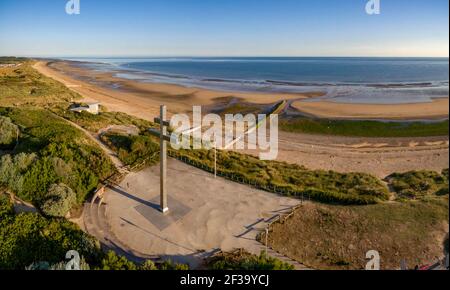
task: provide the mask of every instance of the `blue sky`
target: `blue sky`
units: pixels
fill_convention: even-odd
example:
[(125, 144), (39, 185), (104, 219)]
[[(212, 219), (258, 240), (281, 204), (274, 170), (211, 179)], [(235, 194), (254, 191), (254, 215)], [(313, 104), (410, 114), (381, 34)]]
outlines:
[(367, 15), (365, 11), (366, 0), (81, 0), (81, 15), (66, 15), (65, 10), (66, 0), (0, 0), (0, 55), (53, 56), (442, 56), (449, 57), (449, 0), (381, 0), (381, 15)]

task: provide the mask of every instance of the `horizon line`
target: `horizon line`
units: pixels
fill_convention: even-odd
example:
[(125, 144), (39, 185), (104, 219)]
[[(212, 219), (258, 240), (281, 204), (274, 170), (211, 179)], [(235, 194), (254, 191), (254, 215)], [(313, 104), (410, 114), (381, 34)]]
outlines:
[(67, 55), (63, 56), (39, 55), (0, 55), (0, 57), (14, 57), (37, 58), (46, 58), (50, 59), (67, 58), (134, 58), (138, 59), (147, 58), (440, 58), (449, 59), (450, 56), (335, 56), (331, 55), (327, 56), (311, 55), (298, 56), (268, 55), (263, 56), (249, 55), (241, 55), (237, 56), (229, 55), (212, 55), (210, 56), (206, 55), (200, 56), (202, 55), (93, 55), (89, 56), (85, 55)]

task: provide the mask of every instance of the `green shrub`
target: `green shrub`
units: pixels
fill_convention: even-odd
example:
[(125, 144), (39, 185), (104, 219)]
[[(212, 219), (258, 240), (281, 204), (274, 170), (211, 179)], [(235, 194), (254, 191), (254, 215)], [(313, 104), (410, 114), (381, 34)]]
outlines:
[(25, 179), (24, 175), (33, 162), (37, 159), (35, 154), (29, 154), (21, 153), (13, 157), (10, 155), (5, 155), (0, 158), (0, 186), (4, 186), (8, 188), (12, 191), (17, 194), (22, 193)]
[(15, 144), (19, 134), (19, 128), (13, 123), (12, 123), (11, 119), (6, 117), (0, 116), (0, 148), (8, 148), (12, 147), (13, 144)]
[(22, 270), (34, 263), (44, 261), (52, 265), (60, 262), (65, 259), (66, 253), (71, 250), (76, 250), (89, 261), (95, 261), (98, 254), (98, 249), (93, 239), (88, 236), (84, 233), (74, 224), (68, 221), (63, 220), (47, 219), (38, 214), (24, 213), (19, 215), (16, 215), (9, 219), (0, 219), (0, 269), (5, 270)]
[(107, 255), (102, 259), (100, 270), (113, 270), (117, 271), (122, 270), (137, 270), (138, 268), (134, 263), (128, 260), (124, 257), (123, 256), (119, 256), (113, 252), (111, 251), (107, 253)]
[(14, 209), (12, 204), (10, 201), (9, 197), (0, 193), (0, 220), (1, 220), (5, 219), (14, 215)]
[(159, 269), (162, 270), (166, 270), (185, 271), (189, 270), (189, 266), (185, 264), (174, 263), (171, 261), (164, 261), (163, 263), (159, 265)]
[(400, 198), (407, 199), (422, 199), (428, 196), (437, 195), (445, 195), (449, 194), (448, 170), (444, 170), (442, 174), (431, 171), (414, 171), (403, 173), (399, 173), (393, 174), (387, 178), (390, 185), (398, 195)]
[(140, 267), (140, 270), (145, 271), (149, 271), (158, 270), (158, 269), (154, 262), (153, 262), (149, 260), (145, 261)]
[(72, 207), (76, 202), (76, 195), (66, 184), (60, 183), (62, 184), (54, 184), (51, 186), (47, 195), (47, 199), (42, 206), (41, 209), (45, 215), (55, 217), (65, 217)]
[(249, 253), (244, 250), (238, 250), (231, 253), (221, 253), (207, 260), (206, 264), (208, 269), (215, 270), (255, 270), (259, 271), (276, 270), (295, 270), (294, 266), (293, 266), (278, 259), (270, 257), (263, 251), (259, 256), (255, 255)]
[(155, 165), (159, 160), (159, 145), (152, 137), (144, 135), (134, 136), (129, 136), (112, 133), (108, 133), (102, 136), (102, 140), (117, 153), (120, 160), (131, 167), (138, 166), (138, 169), (147, 166)]

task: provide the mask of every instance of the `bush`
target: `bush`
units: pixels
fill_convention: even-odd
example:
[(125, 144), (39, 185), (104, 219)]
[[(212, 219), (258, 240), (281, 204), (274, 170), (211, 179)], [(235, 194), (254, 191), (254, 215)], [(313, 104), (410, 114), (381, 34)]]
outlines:
[(72, 207), (76, 202), (76, 195), (71, 188), (66, 185), (62, 183), (60, 184), (55, 184), (50, 187), (47, 197), (48, 198), (44, 203), (41, 208), (41, 209), (45, 215), (55, 217), (65, 217)]
[(19, 132), (19, 128), (13, 123), (12, 123), (11, 119), (6, 117), (0, 116), (0, 148), (9, 148), (13, 146), (16, 142)]
[(24, 175), (27, 170), (36, 159), (36, 154), (28, 154), (22, 153), (13, 157), (10, 155), (5, 155), (0, 158), (0, 186), (4, 186), (8, 188), (12, 191), (17, 194), (22, 193), (25, 179)]
[(294, 270), (294, 266), (293, 266), (278, 259), (270, 257), (263, 251), (259, 256), (255, 255), (249, 253), (244, 250), (240, 249), (235, 251), (231, 253), (221, 253), (211, 258), (206, 261), (206, 265), (208, 269), (215, 270), (256, 270), (260, 271), (275, 270)]
[(8, 196), (1, 194), (0, 195), (0, 220), (1, 220), (5, 219), (14, 215), (14, 209), (12, 204)]
[(22, 270), (34, 263), (44, 261), (51, 265), (58, 263), (65, 259), (66, 253), (71, 250), (76, 250), (89, 261), (96, 261), (99, 251), (93, 239), (84, 233), (74, 224), (68, 221), (63, 220), (47, 219), (38, 214), (24, 213), (25, 214), (15, 215), (8, 219), (0, 219), (0, 269), (5, 270)]
[(114, 252), (111, 251), (107, 253), (107, 255), (102, 259), (100, 270), (114, 270), (118, 271), (123, 270), (136, 270), (138, 269), (136, 265), (132, 262), (126, 259), (125, 257), (116, 255)]
[(148, 260), (143, 263), (144, 264), (139, 265), (134, 263), (135, 262), (129, 261), (126, 257), (118, 256), (115, 252), (109, 251), (104, 257), (101, 262), (101, 266), (97, 268), (100, 270), (114, 270), (118, 271), (123, 270), (139, 270), (143, 271), (162, 270), (190, 270), (188, 265), (173, 263), (170, 261), (166, 261), (159, 265), (155, 265), (152, 261)]
[(448, 170), (444, 170), (442, 174), (431, 171), (412, 171), (404, 173), (399, 173), (393, 174), (386, 179), (393, 188), (400, 198), (411, 199), (421, 199), (431, 195), (445, 195), (449, 193)]
[(160, 270), (170, 270), (181, 271), (185, 271), (189, 270), (189, 266), (185, 264), (182, 264), (174, 263), (170, 261), (164, 261), (159, 267)]
[(118, 154), (119, 159), (127, 165), (132, 167), (136, 166), (141, 167), (155, 165), (159, 160), (159, 144), (154, 141), (152, 137), (144, 135), (134, 136), (129, 136), (112, 133), (108, 133), (102, 136), (102, 140)]

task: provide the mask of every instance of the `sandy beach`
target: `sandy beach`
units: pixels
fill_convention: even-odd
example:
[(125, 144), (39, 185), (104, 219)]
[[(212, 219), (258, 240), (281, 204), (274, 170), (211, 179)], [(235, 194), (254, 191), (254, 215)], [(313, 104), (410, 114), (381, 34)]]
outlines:
[(422, 119), (431, 120), (448, 118), (449, 112), (449, 98), (434, 99), (432, 102), (426, 103), (396, 104), (354, 104), (325, 101), (305, 102), (306, 99), (322, 96), (320, 92), (302, 93), (295, 94), (260, 92), (228, 92), (211, 90), (199, 88), (191, 88), (170, 84), (146, 83), (115, 77), (113, 73), (97, 72), (76, 66), (74, 62), (62, 61), (53, 62), (39, 61), (33, 66), (41, 73), (61, 82), (73, 90), (85, 97), (86, 101), (97, 101), (114, 111), (122, 111), (146, 119), (153, 119), (158, 113), (157, 109), (161, 103), (167, 104), (170, 113), (183, 113), (191, 111), (194, 104), (208, 108), (212, 108), (224, 98), (232, 97), (243, 102), (264, 105), (274, 104), (285, 99), (291, 102), (291, 107), (302, 113), (321, 118), (348, 119), (378, 119), (401, 120), (413, 120)]
[[(432, 103), (393, 105), (374, 105), (340, 104), (328, 102), (300, 102), (318, 95), (317, 93), (305, 94), (279, 94), (273, 95), (265, 93), (234, 93), (182, 87), (174, 85), (143, 83), (115, 78), (110, 74), (90, 71), (73, 66), (66, 62), (57, 62), (48, 67), (48, 62), (40, 61), (33, 66), (41, 73), (63, 83), (68, 87), (83, 96), (85, 101), (98, 101), (110, 111), (119, 111), (150, 121), (159, 114), (159, 106), (163, 103), (168, 106), (169, 114), (192, 111), (192, 105), (201, 105), (212, 109), (222, 98), (232, 96), (248, 103), (263, 104), (273, 104), (281, 100), (289, 100), (293, 108), (309, 114), (326, 117), (351, 118), (423, 119), (448, 118), (448, 99), (439, 99)], [(432, 170), (439, 171), (449, 167), (448, 136), (417, 138), (353, 138), (334, 136), (318, 136), (280, 132), (279, 141), (279, 154), (277, 160), (300, 164), (312, 169), (334, 170), (340, 172), (364, 172), (383, 178), (392, 173), (414, 170)], [(107, 87), (113, 84), (120, 85), (120, 89)], [(94, 79), (96, 83), (84, 81), (84, 79)], [(250, 154), (258, 154), (258, 152), (246, 151)]]
[[(91, 71), (74, 66), (69, 63), (64, 61), (53, 63), (39, 61), (34, 66), (39, 72), (60, 82), (84, 97), (85, 101), (93, 101), (100, 102), (112, 111), (121, 111), (148, 120), (153, 120), (159, 113), (159, 106), (163, 103), (167, 105), (169, 114), (191, 112), (194, 105), (205, 107), (214, 106), (215, 103), (219, 103), (222, 98), (232, 97), (246, 102), (265, 105), (274, 104), (282, 100), (299, 100), (317, 96), (319, 93), (303, 94), (280, 94), (233, 92), (234, 93), (194, 88), (189, 88), (176, 85), (168, 84), (145, 83), (117, 78), (110, 73), (100, 73)], [(85, 79), (94, 80), (99, 86), (83, 80)], [(113, 84), (117, 85), (118, 89), (107, 88)]]
[(396, 120), (445, 119), (449, 117), (449, 98), (444, 98), (440, 99), (435, 99), (431, 102), (427, 103), (395, 104), (357, 104), (339, 103), (327, 101), (308, 102), (300, 101), (294, 101), (291, 106), (300, 112), (317, 117), (323, 118), (344, 119), (385, 119)]

